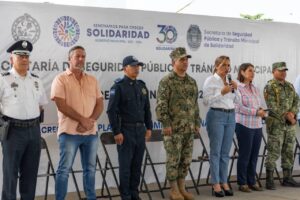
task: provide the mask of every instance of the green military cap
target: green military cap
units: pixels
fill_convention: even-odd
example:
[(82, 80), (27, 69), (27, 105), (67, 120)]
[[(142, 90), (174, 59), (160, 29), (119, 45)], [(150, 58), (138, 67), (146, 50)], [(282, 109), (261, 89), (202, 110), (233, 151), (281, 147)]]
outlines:
[(186, 53), (186, 49), (182, 47), (179, 47), (175, 49), (170, 53), (170, 57), (173, 61), (175, 59), (179, 59), (184, 57), (191, 58), (191, 55), (189, 55)]
[(286, 63), (284, 62), (275, 62), (277, 63), (273, 63), (272, 66), (272, 70), (276, 70), (275, 69), (282, 71), (283, 70), (288, 70), (287, 66), (286, 68)]

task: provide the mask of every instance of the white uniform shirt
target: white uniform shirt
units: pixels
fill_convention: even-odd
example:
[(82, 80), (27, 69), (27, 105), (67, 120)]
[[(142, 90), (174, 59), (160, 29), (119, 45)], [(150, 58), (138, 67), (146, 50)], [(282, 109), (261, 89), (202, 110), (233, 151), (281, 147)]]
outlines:
[(0, 103), (1, 113), (6, 116), (16, 119), (23, 120), (31, 119), (39, 117), (40, 113), (39, 106), (47, 104), (48, 102), (43, 85), (38, 77), (28, 72), (26, 76), (22, 77), (16, 72), (14, 68), (12, 68), (9, 73), (5, 73), (0, 76)]
[(214, 108), (233, 109), (235, 108), (234, 101), (236, 97), (235, 93), (237, 92), (233, 93), (230, 92), (224, 95), (221, 94), (221, 91), (224, 86), (224, 84), (222, 79), (216, 72), (215, 74), (207, 78), (204, 83), (203, 90), (203, 101), (204, 105), (210, 107)]

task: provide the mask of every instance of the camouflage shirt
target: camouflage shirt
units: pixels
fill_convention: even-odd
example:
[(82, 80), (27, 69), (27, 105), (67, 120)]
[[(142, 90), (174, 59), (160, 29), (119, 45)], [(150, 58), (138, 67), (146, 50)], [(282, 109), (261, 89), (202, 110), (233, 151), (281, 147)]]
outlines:
[(278, 80), (274, 79), (267, 81), (267, 84), (264, 89), (264, 95), (266, 103), (269, 109), (271, 109), (269, 116), (278, 120), (282, 123), (286, 123), (285, 116), (286, 112), (291, 112), (295, 114), (297, 114), (298, 110), (298, 97), (292, 84), (286, 81), (284, 83), (280, 83)]
[(167, 76), (163, 77), (159, 84), (157, 97), (157, 101), (156, 112), (157, 118), (162, 124), (164, 128), (168, 127), (172, 127), (173, 131), (185, 133), (194, 132), (196, 127), (200, 127), (200, 121), (198, 101), (198, 90), (196, 82), (193, 78), (186, 74), (184, 78), (179, 77), (175, 72), (170, 72)]

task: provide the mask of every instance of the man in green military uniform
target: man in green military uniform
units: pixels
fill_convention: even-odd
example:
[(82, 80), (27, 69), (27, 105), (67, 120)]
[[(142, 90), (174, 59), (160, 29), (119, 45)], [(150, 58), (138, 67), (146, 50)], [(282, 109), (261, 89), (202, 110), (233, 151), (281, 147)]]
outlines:
[(266, 160), (265, 167), (266, 165), (266, 188), (272, 190), (276, 189), (274, 184), (273, 173), (276, 166), (276, 161), (280, 156), (281, 152), (281, 166), (283, 170), (283, 180), (282, 185), (284, 186), (299, 187), (300, 185), (292, 177), (292, 169), (294, 161), (293, 151), (295, 142), (295, 133), (296, 115), (298, 111), (298, 97), (292, 84), (285, 80), (286, 76), (286, 72), (288, 69), (285, 62), (273, 63), (272, 67), (273, 79), (268, 81), (268, 82), (264, 89), (264, 94), (267, 105), (270, 110), (269, 116), (266, 121), (268, 138), (267, 145), (268, 154)]
[(171, 59), (172, 59), (173, 71), (164, 77), (162, 79), (159, 84), (157, 98), (157, 104), (156, 111), (157, 119), (162, 123), (164, 138), (164, 145), (167, 157), (166, 160), (166, 164), (167, 178), (171, 186), (170, 197), (171, 200), (192, 200), (194, 199), (193, 195), (185, 190), (185, 179), (192, 159), (192, 155), (194, 134), (200, 132), (200, 121), (198, 101), (198, 88), (195, 80), (186, 73), (188, 66), (188, 58), (192, 57), (187, 54), (185, 48), (179, 47), (172, 51), (170, 55)]

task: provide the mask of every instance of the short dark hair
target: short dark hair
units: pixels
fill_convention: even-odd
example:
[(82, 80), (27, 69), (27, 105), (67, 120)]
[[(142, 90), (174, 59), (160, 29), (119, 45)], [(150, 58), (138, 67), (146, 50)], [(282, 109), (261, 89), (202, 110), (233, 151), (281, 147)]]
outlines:
[(85, 51), (84, 47), (78, 45), (73, 47), (69, 50), (68, 55), (69, 60), (72, 54), (75, 50), (80, 49), (84, 51)]
[(250, 63), (244, 63), (240, 65), (238, 72), (237, 80), (242, 83), (243, 83), (245, 79), (241, 72), (243, 71), (245, 72), (249, 67), (253, 67), (254, 69), (254, 66)]

